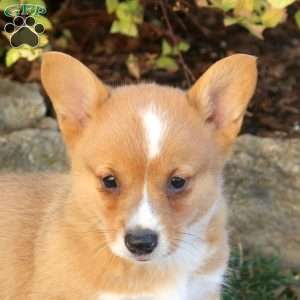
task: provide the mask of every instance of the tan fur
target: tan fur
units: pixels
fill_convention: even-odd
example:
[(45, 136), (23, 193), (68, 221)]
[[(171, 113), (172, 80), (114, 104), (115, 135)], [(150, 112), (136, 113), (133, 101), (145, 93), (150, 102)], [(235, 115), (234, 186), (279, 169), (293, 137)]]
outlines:
[[(70, 174), (63, 175), (59, 174), (0, 177), (0, 299), (27, 300), (49, 299), (54, 300), (95, 300), (100, 293), (127, 295), (151, 293), (175, 282), (181, 269), (175, 264), (155, 263), (139, 264), (112, 254), (110, 246), (123, 229), (142, 197), (144, 182), (147, 181), (153, 207), (162, 222), (171, 245), (168, 255), (175, 254), (185, 230), (203, 219), (212, 211), (205, 233), (201, 237), (211, 252), (203, 263), (195, 268), (192, 276), (208, 274), (225, 267), (229, 256), (226, 227), (226, 204), (223, 200), (220, 181), (222, 168), (229, 149), (240, 127), (242, 117), (255, 86), (256, 77), (255, 60), (248, 55), (237, 55), (223, 60), (213, 66), (195, 85), (188, 94), (178, 89), (151, 84), (143, 84), (109, 89), (79, 62), (69, 56), (58, 53), (45, 54), (42, 69), (43, 83), (53, 102), (70, 156), (72, 167)], [(147, 154), (147, 145), (140, 115), (151, 103), (162, 115), (168, 126), (159, 155), (149, 161)], [(189, 185), (183, 193), (177, 196), (166, 194), (165, 185), (170, 174), (189, 178)], [(122, 184), (119, 190), (113, 193), (105, 191), (100, 183), (101, 178), (115, 173)], [(209, 293), (212, 300), (219, 299), (220, 285)], [(216, 199), (220, 202), (213, 211), (213, 204)], [(237, 77), (242, 76), (241, 82)]]

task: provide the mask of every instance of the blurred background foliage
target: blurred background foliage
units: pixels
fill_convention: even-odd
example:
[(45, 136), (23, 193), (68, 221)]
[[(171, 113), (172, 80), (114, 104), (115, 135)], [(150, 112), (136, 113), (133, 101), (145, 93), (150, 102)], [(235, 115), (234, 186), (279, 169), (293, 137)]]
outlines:
[[(86, 1), (72, 0), (0, 0), (2, 34), (0, 38), (0, 75), (23, 82), (39, 81), (40, 58), (43, 52), (53, 50), (66, 52), (81, 60), (108, 84), (128, 83), (143, 79), (188, 88), (212, 63), (219, 59), (237, 52), (247, 53), (259, 57), (260, 76), (257, 91), (247, 113), (243, 131), (263, 136), (300, 136), (300, 112), (299, 103), (300, 87), (297, 83), (300, 79), (299, 64), (300, 50), (300, 0), (90, 0)], [(34, 15), (36, 23), (43, 25), (46, 31), (39, 35), (39, 45), (35, 49), (26, 45), (16, 48), (10, 47), (10, 39), (18, 29), (11, 33), (5, 32), (5, 25), (12, 22), (15, 15), (20, 14), (20, 9), (27, 7), (23, 12), (25, 16)], [(4, 14), (6, 7), (13, 7), (9, 17)]]
[[(223, 14), (224, 22), (224, 26), (229, 26), (237, 24), (245, 28), (258, 38), (263, 39), (263, 32), (269, 28), (273, 28), (287, 20), (287, 8), (298, 0), (196, 0), (196, 4), (199, 9), (208, 8), (220, 10)], [(110, 33), (114, 34), (118, 33), (130, 37), (139, 38), (139, 26), (143, 24), (145, 6), (142, 0), (105, 0), (105, 8), (102, 8), (102, 13), (112, 16), (112, 23), (110, 27)], [(152, 61), (152, 67), (164, 69), (170, 71), (175, 71), (179, 68), (176, 58), (181, 52), (186, 52), (189, 48), (189, 44), (181, 39), (177, 43), (173, 40), (169, 43), (163, 38), (162, 45), (161, 54), (156, 61)], [(51, 19), (45, 16), (48, 8), (45, 0), (0, 0), (0, 10), (4, 12), (6, 8), (26, 6), (36, 6), (44, 8), (45, 15), (41, 14), (35, 9), (30, 9), (25, 12), (26, 15), (34, 15), (36, 23), (42, 24), (47, 31), (53, 30)], [(41, 49), (46, 48), (49, 43), (47, 34), (41, 34), (39, 46), (37, 49), (31, 49), (25, 45), (16, 49), (8, 49), (6, 53), (6, 66), (9, 67), (21, 58), (31, 61), (39, 57), (42, 53)], [(190, 6), (185, 5), (185, 1), (172, 1), (172, 11), (178, 11), (182, 10), (186, 13), (189, 13)], [(163, 13), (166, 16), (165, 12), (167, 3), (163, 1), (153, 1), (153, 9), (156, 10), (155, 4), (162, 7)], [(294, 19), (300, 30), (300, 8), (294, 12)], [(135, 70), (131, 67), (134, 63), (134, 57), (130, 54), (127, 65), (130, 71)], [(154, 15), (151, 21), (154, 26), (161, 27), (160, 21)], [(61, 43), (68, 44), (68, 34), (61, 36)], [(16, 9), (9, 15), (13, 17), (20, 14), (20, 10)], [(9, 41), (10, 35), (3, 31), (3, 33)], [(132, 71), (132, 73), (136, 78), (140, 73)], [(58, 21), (54, 18), (53, 22)], [(171, 25), (167, 22), (167, 26)]]

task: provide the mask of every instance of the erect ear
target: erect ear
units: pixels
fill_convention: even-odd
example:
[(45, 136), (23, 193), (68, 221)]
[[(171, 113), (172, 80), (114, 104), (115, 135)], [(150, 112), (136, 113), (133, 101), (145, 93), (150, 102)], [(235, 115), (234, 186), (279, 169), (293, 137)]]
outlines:
[(59, 52), (47, 52), (42, 56), (41, 77), (42, 83), (52, 102), (57, 115), (60, 127), (64, 136), (65, 141), (69, 147), (73, 145), (76, 139), (81, 133), (87, 122), (92, 116), (97, 108), (108, 96), (108, 90), (100, 80), (86, 67), (82, 63), (70, 56)]
[(223, 151), (227, 152), (228, 148), (232, 144), (240, 129), (247, 105), (253, 95), (256, 85), (257, 77), (256, 58), (252, 56), (243, 54), (237, 54), (228, 57), (217, 62), (210, 67), (194, 85), (188, 92), (188, 99), (190, 103), (196, 107), (206, 122), (214, 125), (217, 141), (221, 146)]

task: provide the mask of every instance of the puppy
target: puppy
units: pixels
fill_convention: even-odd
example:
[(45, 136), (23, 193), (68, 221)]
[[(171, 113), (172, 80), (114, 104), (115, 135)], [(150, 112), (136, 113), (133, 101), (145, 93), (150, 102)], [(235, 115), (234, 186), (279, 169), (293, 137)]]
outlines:
[(42, 65), (42, 82), (53, 103), (71, 162), (70, 174), (41, 174), (21, 176), (1, 176), (0, 184), (0, 300), (220, 300), (221, 288), (229, 254), (226, 224), (226, 203), (222, 194), (222, 169), (241, 126), (246, 107), (254, 91), (257, 77), (256, 59), (250, 55), (239, 54), (220, 60), (208, 69), (189, 91), (153, 84), (140, 84), (112, 88), (107, 86), (79, 61), (63, 53), (49, 52), (44, 55)]

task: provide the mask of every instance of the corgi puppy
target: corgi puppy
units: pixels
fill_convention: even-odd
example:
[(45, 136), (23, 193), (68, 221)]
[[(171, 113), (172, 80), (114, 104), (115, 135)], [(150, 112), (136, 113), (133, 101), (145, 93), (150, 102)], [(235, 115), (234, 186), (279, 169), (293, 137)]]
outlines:
[(189, 91), (153, 84), (140, 84), (109, 88), (79, 61), (63, 53), (49, 52), (43, 56), (41, 75), (43, 85), (53, 103), (71, 162), (70, 174), (3, 175), (0, 180), (0, 300), (220, 300), (221, 289), (228, 260), (229, 250), (226, 226), (226, 204), (222, 192), (222, 169), (241, 126), (246, 107), (255, 89), (257, 76), (256, 59), (250, 55), (238, 54), (221, 60), (211, 66)]

